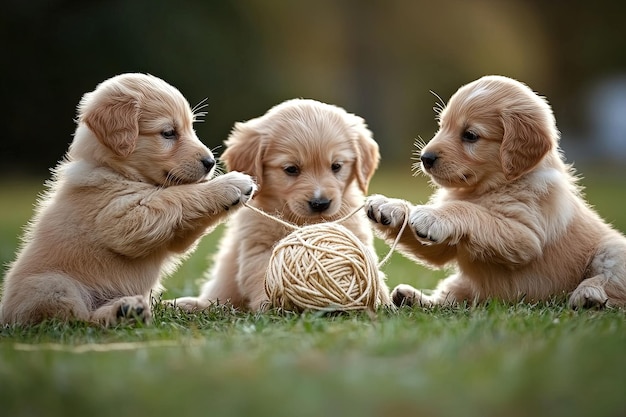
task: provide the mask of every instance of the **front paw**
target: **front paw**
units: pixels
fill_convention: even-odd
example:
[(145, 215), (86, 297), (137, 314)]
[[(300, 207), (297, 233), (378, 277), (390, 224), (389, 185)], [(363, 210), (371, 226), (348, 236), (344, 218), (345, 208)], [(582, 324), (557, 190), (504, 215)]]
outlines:
[(409, 223), (417, 236), (422, 239), (426, 239), (435, 243), (439, 243), (454, 238), (455, 233), (455, 229), (452, 223), (437, 212), (437, 209), (430, 206), (421, 205), (413, 207), (409, 217)]
[(245, 203), (250, 200), (257, 189), (257, 185), (253, 178), (246, 174), (234, 171), (225, 174), (216, 179), (224, 184), (222, 191), (224, 196), (225, 206), (224, 208), (227, 210), (232, 207)]
[(404, 223), (406, 214), (409, 210), (410, 204), (404, 200), (389, 198), (382, 195), (373, 195), (368, 197), (365, 203), (364, 209), (369, 219), (378, 224), (391, 227), (399, 227)]

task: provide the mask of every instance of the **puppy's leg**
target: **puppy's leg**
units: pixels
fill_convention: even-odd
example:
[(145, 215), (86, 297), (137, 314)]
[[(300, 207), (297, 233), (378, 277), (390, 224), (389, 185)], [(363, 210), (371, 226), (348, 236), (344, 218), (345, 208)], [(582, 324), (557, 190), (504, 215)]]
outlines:
[(231, 278), (225, 278), (220, 275), (206, 282), (202, 287), (201, 294), (197, 297), (181, 297), (174, 300), (165, 301), (168, 304), (177, 307), (188, 312), (195, 312), (203, 310), (209, 307), (213, 304), (223, 304), (227, 303), (238, 309), (246, 306), (239, 292), (236, 281)]
[[(406, 216), (410, 213), (412, 205), (408, 202), (400, 199), (388, 198), (382, 195), (373, 195), (368, 197), (365, 203), (364, 209), (374, 228), (378, 233), (387, 243), (391, 243), (396, 240), (406, 220)], [(398, 249), (406, 254), (410, 254), (416, 251), (416, 247), (421, 245), (417, 240), (410, 227), (406, 227), (398, 243)]]
[(365, 203), (365, 209), (369, 218), (374, 224), (375, 229), (388, 243), (395, 242), (408, 213), (409, 223), (402, 234), (397, 247), (399, 251), (414, 260), (437, 267), (442, 266), (453, 260), (457, 248), (444, 242), (437, 242), (425, 241), (416, 235), (416, 230), (411, 223), (415, 215), (416, 209), (424, 206), (413, 206), (407, 201), (389, 198), (381, 195), (371, 195)]
[(117, 253), (133, 258), (148, 256), (159, 250), (165, 249), (177, 253), (184, 253), (194, 246), (199, 238), (222, 220), (234, 209), (239, 207), (250, 198), (257, 186), (250, 176), (237, 172), (231, 172), (200, 184), (183, 184), (155, 190), (151, 189), (131, 196), (113, 200), (111, 204), (101, 210), (96, 222), (97, 230), (93, 232), (102, 237), (102, 241)]
[(89, 321), (89, 309), (86, 302), (86, 294), (71, 277), (61, 274), (42, 274), (20, 277), (16, 277), (5, 289), (2, 308), (3, 322), (13, 324), (34, 324), (49, 318), (56, 318), (62, 320), (74, 320)]
[(420, 306), (429, 307), (435, 304), (431, 297), (425, 294), (413, 287), (407, 284), (400, 284), (395, 287), (391, 293), (391, 298), (394, 304), (399, 307), (404, 306)]
[(248, 309), (255, 312), (264, 311), (268, 310), (271, 306), (270, 301), (265, 291), (265, 288), (260, 286), (252, 289), (249, 295)]
[[(448, 261), (456, 256), (460, 243), (472, 259), (483, 259), (487, 253), (491, 261), (503, 263), (508, 265), (513, 264), (524, 265), (542, 256), (541, 232), (523, 223), (505, 215), (497, 215), (481, 206), (470, 202), (462, 201), (455, 201), (439, 205), (418, 205), (413, 207), (409, 219), (409, 224), (420, 241), (424, 243), (430, 242), (420, 252), (424, 258), (434, 263), (438, 262), (447, 257)], [(527, 216), (535, 216), (541, 218), (542, 214), (528, 209)]]
[(228, 303), (237, 308), (245, 308), (246, 306), (239, 289), (236, 279), (239, 269), (239, 264), (246, 261), (243, 259), (239, 259), (240, 255), (237, 242), (239, 239), (232, 236), (232, 229), (227, 229), (225, 235), (220, 243), (220, 251), (216, 258), (216, 263), (208, 275), (209, 279), (204, 283), (198, 297), (183, 297), (168, 301), (167, 304), (174, 305), (186, 311), (190, 312), (199, 311), (207, 308), (212, 304), (223, 304)]
[(584, 308), (590, 308), (603, 309), (607, 304), (609, 299), (604, 288), (608, 280), (602, 275), (598, 275), (591, 278), (585, 279), (574, 291), (571, 295), (569, 301), (570, 307), (575, 309)]
[(596, 253), (589, 267), (591, 277), (583, 280), (570, 296), (569, 305), (573, 308), (603, 308), (607, 306), (626, 306), (626, 240), (616, 232), (612, 236), (606, 239)]
[[(239, 208), (250, 199), (257, 188), (255, 181), (249, 175), (234, 171), (222, 175), (204, 183), (198, 185), (199, 191), (202, 195), (203, 205), (197, 209), (202, 213), (203, 226), (208, 227), (213, 226), (219, 222), (232, 211)], [(188, 217), (190, 221), (195, 219), (194, 213), (190, 212)], [(193, 203), (188, 206), (193, 209)]]
[(440, 243), (446, 240), (450, 239), (451, 235), (455, 232), (454, 225), (439, 216), (436, 215), (436, 210), (431, 206), (424, 206), (422, 205), (414, 206), (404, 200), (388, 198), (380, 195), (373, 195), (368, 198), (365, 205), (365, 209), (369, 218), (375, 223), (376, 229), (383, 233), (384, 237), (388, 240), (393, 239), (397, 236), (407, 216), (409, 225), (405, 230), (405, 235), (407, 235), (407, 240), (413, 244), (416, 238), (422, 239), (424, 243)]
[(256, 189), (256, 182), (248, 175), (232, 171), (201, 184), (187, 185), (191, 190), (177, 189), (180, 187), (171, 187), (176, 194), (182, 203), (184, 227), (170, 243), (170, 249), (177, 252), (184, 252), (197, 241), (200, 237), (220, 223), (224, 218), (240, 207), (249, 200)]
[(90, 317), (90, 321), (99, 323), (105, 326), (110, 326), (115, 325), (123, 321), (134, 321), (146, 323), (150, 322), (151, 316), (150, 305), (144, 296), (138, 295), (136, 296), (127, 296), (112, 301), (92, 312)]
[(391, 297), (395, 305), (400, 306), (404, 305), (413, 306), (420, 306), (427, 307), (437, 305), (453, 305), (465, 301), (480, 301), (472, 288), (471, 283), (466, 279), (459, 275), (452, 275), (439, 282), (438, 286), (430, 296), (406, 284), (399, 284), (392, 292)]
[(125, 318), (134, 318), (146, 322), (150, 317), (149, 305), (143, 296), (125, 297), (110, 303), (92, 312), (88, 304), (89, 297), (85, 289), (72, 278), (62, 274), (52, 274), (50, 275), (38, 275), (23, 277), (17, 282), (13, 282), (11, 287), (7, 288), (7, 292), (3, 304), (3, 320), (8, 323), (23, 324), (34, 324), (49, 318), (54, 318), (65, 321), (74, 320), (96, 322), (106, 326), (115, 324)]
[[(365, 203), (364, 209), (368, 217), (373, 223), (376, 230), (380, 232), (385, 239), (394, 241), (405, 221), (405, 217), (410, 211), (411, 204), (405, 200), (389, 198), (382, 195), (373, 195), (368, 197)], [(409, 231), (407, 238), (414, 239), (409, 230), (405, 230), (405, 234)]]
[(265, 291), (265, 276), (267, 267), (271, 257), (271, 248), (262, 248), (257, 248), (258, 253), (252, 254), (252, 249), (246, 252), (250, 255), (240, 266), (236, 280), (239, 291), (247, 304), (248, 309), (252, 311), (262, 311), (270, 307), (268, 296)]
[(192, 313), (204, 310), (210, 306), (210, 301), (206, 300), (201, 297), (195, 297), (189, 296), (187, 297), (181, 297), (171, 300), (164, 300), (162, 304), (173, 307), (178, 308), (184, 311)]

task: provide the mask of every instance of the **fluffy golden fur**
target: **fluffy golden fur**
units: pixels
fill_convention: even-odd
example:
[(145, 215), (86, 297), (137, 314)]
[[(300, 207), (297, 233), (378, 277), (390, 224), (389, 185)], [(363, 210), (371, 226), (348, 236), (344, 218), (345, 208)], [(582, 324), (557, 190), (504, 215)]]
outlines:
[(158, 285), (161, 277), (172, 270), (181, 256), (194, 248), (198, 239), (231, 211), (249, 198), (255, 187), (254, 181), (247, 175), (235, 172), (207, 181), (213, 174), (215, 162), (211, 153), (197, 138), (192, 125), (196, 116), (179, 91), (159, 78), (142, 74), (123, 74), (104, 81), (94, 91), (84, 95), (78, 107), (78, 126), (68, 152), (55, 170), (47, 192), (40, 201), (23, 240), (23, 244), (4, 280), (0, 322), (12, 324), (37, 323), (47, 318), (74, 319), (110, 325), (125, 317), (146, 321), (150, 318), (149, 292)]
[(572, 168), (564, 163), (558, 146), (559, 136), (552, 111), (547, 101), (520, 82), (501, 76), (486, 76), (459, 88), (439, 115), (439, 129), (434, 137), (420, 152), (421, 168), (438, 187), (428, 204), (414, 206), (405, 201), (377, 195), (368, 198), (365, 209), (380, 235), (389, 240), (394, 239), (408, 212), (410, 226), (403, 235), (399, 247), (402, 252), (417, 261), (435, 267), (455, 264), (457, 273), (441, 281), (432, 294), (427, 295), (404, 283), (395, 288), (391, 296), (395, 304), (439, 304), (463, 302), (481, 302), (491, 297), (513, 302), (518, 300), (537, 301), (568, 295), (571, 307), (602, 307), (608, 305), (624, 306), (626, 302), (626, 238), (601, 219), (583, 199)]
[[(336, 106), (305, 99), (293, 99), (279, 104), (259, 118), (236, 124), (226, 143), (227, 147), (222, 157), (229, 169), (245, 172), (256, 178), (259, 189), (249, 204), (293, 224), (301, 225), (335, 220), (347, 215), (363, 204), (369, 182), (379, 163), (379, 150), (363, 120)], [(281, 239), (291, 232), (276, 222), (250, 210), (240, 210), (230, 221), (213, 268), (199, 296), (176, 299), (177, 305), (188, 310), (201, 309), (215, 302), (229, 302), (239, 308), (262, 310), (268, 301), (264, 288), (264, 278), (273, 247)], [(342, 223), (369, 247), (374, 252), (372, 230), (361, 211)], [(386, 286), (384, 303), (391, 304)]]

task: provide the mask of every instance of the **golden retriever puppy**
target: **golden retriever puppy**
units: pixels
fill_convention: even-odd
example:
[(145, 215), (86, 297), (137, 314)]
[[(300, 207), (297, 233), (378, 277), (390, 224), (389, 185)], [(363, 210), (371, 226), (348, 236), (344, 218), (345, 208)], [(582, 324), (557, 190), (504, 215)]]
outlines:
[[(300, 225), (336, 220), (358, 209), (364, 202), (369, 182), (379, 163), (379, 150), (363, 120), (338, 107), (307, 99), (292, 99), (276, 106), (262, 116), (243, 123), (237, 123), (227, 141), (222, 158), (230, 170), (242, 171), (256, 178), (259, 189), (249, 204), (293, 224)], [(257, 311), (265, 309), (268, 300), (264, 287), (264, 277), (274, 245), (292, 231), (252, 210), (244, 209), (236, 213), (230, 220), (213, 268), (199, 296), (176, 299), (176, 305), (187, 310), (202, 309), (215, 302), (229, 302), (236, 307)], [(342, 223), (373, 251), (373, 236), (371, 228), (362, 210)], [(384, 292), (380, 297), (382, 303), (391, 304), (387, 287), (381, 282)]]
[(395, 238), (408, 213), (408, 226), (401, 239), (399, 249), (414, 260), (436, 267), (454, 264), (457, 270), (455, 274), (441, 281), (432, 294), (425, 294), (408, 285), (399, 285), (392, 293), (393, 303), (430, 305), (464, 302), (481, 302), (491, 297), (512, 302), (519, 300), (538, 301), (569, 294), (569, 303), (573, 308), (584, 307), (622, 306), (626, 304), (626, 238), (601, 219), (583, 199), (572, 168), (564, 163), (558, 145), (559, 133), (549, 104), (524, 84), (503, 76), (486, 76), (459, 88), (439, 115), (439, 129), (434, 137), (420, 152), (421, 168), (438, 187), (428, 204), (413, 206), (407, 202), (378, 195), (368, 198), (365, 209), (380, 234), (389, 241)]
[(194, 248), (198, 240), (229, 213), (246, 201), (255, 189), (255, 183), (249, 175), (233, 172), (207, 181), (214, 173), (215, 161), (212, 154), (197, 138), (192, 125), (196, 116), (180, 92), (159, 78), (142, 74), (123, 74), (104, 81), (94, 91), (84, 95), (78, 107), (78, 124), (73, 141), (64, 159), (56, 168), (48, 191), (39, 203), (16, 259), (5, 276), (1, 309), (1, 323), (28, 324), (40, 322), (47, 318), (74, 319), (111, 325), (126, 317), (147, 322), (151, 317), (149, 297), (151, 289), (157, 287), (162, 276), (172, 271), (182, 256)]

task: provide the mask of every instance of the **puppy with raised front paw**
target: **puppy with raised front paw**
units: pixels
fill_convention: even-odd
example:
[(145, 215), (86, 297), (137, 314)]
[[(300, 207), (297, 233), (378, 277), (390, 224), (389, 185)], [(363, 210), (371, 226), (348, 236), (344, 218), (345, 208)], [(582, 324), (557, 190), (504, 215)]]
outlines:
[(600, 218), (584, 199), (572, 167), (564, 163), (558, 144), (559, 136), (552, 110), (546, 100), (518, 81), (503, 76), (485, 76), (460, 88), (438, 115), (439, 129), (433, 139), (420, 150), (421, 170), (428, 175), (437, 188), (427, 205), (413, 206), (408, 202), (379, 195), (371, 196), (366, 203), (365, 210), (380, 236), (393, 242), (405, 221), (409, 224), (399, 241), (398, 250), (416, 261), (432, 267), (456, 266), (456, 273), (440, 282), (433, 294), (425, 294), (406, 284), (398, 285), (391, 294), (395, 304), (433, 305), (482, 302), (492, 297), (512, 302), (520, 300), (537, 301), (568, 295), (570, 307), (597, 308), (626, 305), (626, 237)]
[(56, 168), (48, 190), (39, 202), (16, 259), (5, 276), (0, 314), (0, 322), (7, 324), (34, 324), (49, 318), (94, 322), (109, 326), (124, 320), (149, 321), (151, 316), (150, 292), (159, 286), (161, 278), (174, 270), (178, 262), (194, 248), (200, 238), (251, 197), (257, 185), (249, 175), (233, 172), (211, 179), (215, 170), (215, 161), (211, 152), (197, 137), (193, 129), (196, 116), (180, 92), (160, 78), (143, 74), (123, 74), (104, 81), (94, 91), (84, 95), (78, 107), (78, 125), (69, 151)]

